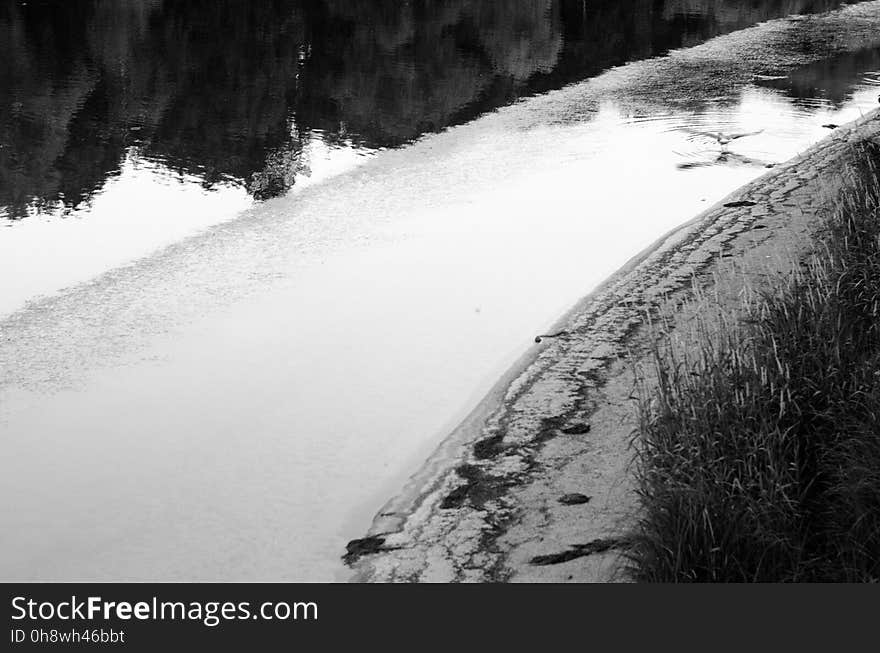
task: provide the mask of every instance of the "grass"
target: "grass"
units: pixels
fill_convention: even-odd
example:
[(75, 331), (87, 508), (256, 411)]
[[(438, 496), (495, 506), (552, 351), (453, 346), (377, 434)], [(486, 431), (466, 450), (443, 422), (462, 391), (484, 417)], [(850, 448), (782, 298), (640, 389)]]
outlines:
[(814, 250), (796, 273), (780, 279), (772, 291), (754, 292), (734, 318), (706, 322), (684, 350), (662, 337), (654, 350), (654, 383), (643, 389), (637, 438), (636, 478), (643, 511), (631, 555), (638, 580), (674, 582), (819, 581), (880, 581), (880, 214), (879, 147), (869, 143), (857, 149), (850, 181), (815, 236)]

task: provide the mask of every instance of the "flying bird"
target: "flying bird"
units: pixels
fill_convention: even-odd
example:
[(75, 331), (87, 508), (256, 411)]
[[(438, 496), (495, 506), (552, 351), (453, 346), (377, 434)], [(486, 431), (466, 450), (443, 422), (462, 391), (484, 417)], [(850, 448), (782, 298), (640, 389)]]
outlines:
[(695, 136), (699, 136), (709, 138), (716, 140), (723, 150), (725, 150), (727, 145), (734, 140), (763, 133), (763, 129), (755, 131), (747, 132), (729, 133), (719, 132), (699, 131), (690, 129), (686, 129), (687, 132)]

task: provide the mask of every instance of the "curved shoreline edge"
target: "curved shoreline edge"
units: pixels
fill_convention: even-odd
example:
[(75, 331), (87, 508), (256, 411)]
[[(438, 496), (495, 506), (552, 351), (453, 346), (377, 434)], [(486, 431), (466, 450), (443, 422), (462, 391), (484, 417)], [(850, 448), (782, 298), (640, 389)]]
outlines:
[[(704, 286), (710, 277), (738, 278), (764, 274), (764, 267), (792, 268), (814, 217), (829, 198), (831, 173), (842, 171), (851, 145), (880, 135), (880, 109), (835, 130), (825, 139), (735, 191), (690, 220), (660, 237), (578, 302), (555, 323), (550, 333), (562, 333), (529, 350), (504, 374), (467, 418), (448, 436), (403, 489), (380, 510), (365, 538), (349, 545), (349, 559), (356, 582), (471, 581), (603, 581), (624, 579), (622, 560), (615, 544), (636, 517), (636, 500), (628, 480), (628, 446), (634, 412), (630, 403), (634, 370), (640, 356), (638, 340), (647, 317), (684, 300), (693, 286)], [(580, 505), (563, 502), (559, 498), (582, 497)]]

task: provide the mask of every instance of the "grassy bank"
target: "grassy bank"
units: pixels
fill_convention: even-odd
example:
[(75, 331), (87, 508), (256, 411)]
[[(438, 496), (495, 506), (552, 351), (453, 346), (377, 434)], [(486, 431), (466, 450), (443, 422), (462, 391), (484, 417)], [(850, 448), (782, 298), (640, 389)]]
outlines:
[(669, 337), (658, 338), (652, 382), (643, 389), (637, 445), (637, 481), (643, 511), (631, 554), (637, 579), (651, 581), (880, 581), (880, 216), (879, 147), (869, 143), (856, 149), (847, 186), (815, 236), (814, 249), (797, 273), (757, 290), (732, 313), (716, 306), (682, 346)]

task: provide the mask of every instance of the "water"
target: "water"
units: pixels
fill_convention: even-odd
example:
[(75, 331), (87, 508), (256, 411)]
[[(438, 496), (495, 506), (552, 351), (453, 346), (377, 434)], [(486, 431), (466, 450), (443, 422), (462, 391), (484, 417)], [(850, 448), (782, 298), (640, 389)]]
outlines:
[[(726, 193), (827, 134), (823, 124), (844, 122), (876, 106), (880, 65), (880, 2), (859, 3), (839, 13), (758, 23), (790, 14), (832, 10), (833, 2), (688, 2), (528, 3), (454, 2), (397, 4), (326, 2), (222, 3), (100, 2), (54, 5), (32, 2), (0, 8), (0, 40), (12, 61), (0, 81), (9, 99), (0, 106), (0, 198), (7, 226), (0, 231), (0, 439), (3, 449), (0, 477), (0, 577), (8, 579), (137, 579), (324, 580), (345, 577), (337, 559), (348, 538), (360, 536), (375, 513), (541, 330), (630, 256)], [(698, 131), (763, 131), (735, 142), (728, 157)]]

